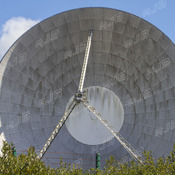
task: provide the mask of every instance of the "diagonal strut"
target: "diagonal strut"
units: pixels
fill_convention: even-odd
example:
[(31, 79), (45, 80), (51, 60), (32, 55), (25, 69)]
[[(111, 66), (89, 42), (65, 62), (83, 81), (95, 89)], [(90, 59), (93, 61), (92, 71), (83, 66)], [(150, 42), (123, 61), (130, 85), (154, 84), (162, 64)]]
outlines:
[(107, 120), (103, 120), (102, 118), (103, 118), (101, 114), (98, 112), (97, 111), (94, 107), (90, 105), (88, 101), (84, 98), (81, 100), (91, 113), (92, 112), (103, 124), (103, 125), (107, 126), (106, 127), (115, 137), (128, 152), (132, 157), (135, 157), (133, 158), (139, 161), (139, 162), (143, 164), (142, 158), (140, 154), (124, 139), (119, 132), (113, 130), (113, 127), (110, 125), (109, 124)]
[(64, 114), (60, 121), (56, 127), (47, 141), (37, 157), (38, 159), (42, 159), (42, 158), (48, 149), (55, 138), (62, 127), (70, 115), (72, 111), (79, 102), (75, 100), (73, 100), (73, 101), (67, 109)]
[(91, 44), (92, 34), (92, 28), (90, 28), (89, 34), (87, 42), (87, 44), (85, 52), (83, 65), (79, 84), (78, 92), (82, 93), (83, 89), (84, 82), (86, 71), (88, 61)]

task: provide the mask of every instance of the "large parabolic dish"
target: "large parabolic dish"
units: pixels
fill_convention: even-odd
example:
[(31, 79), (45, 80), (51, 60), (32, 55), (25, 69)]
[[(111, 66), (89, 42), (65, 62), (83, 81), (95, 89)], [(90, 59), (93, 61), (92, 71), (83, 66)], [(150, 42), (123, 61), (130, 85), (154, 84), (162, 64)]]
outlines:
[[(110, 122), (136, 150), (151, 150), (154, 157), (165, 156), (172, 150), (175, 139), (175, 47), (171, 40), (163, 33), (153, 25), (138, 17), (128, 13), (114, 9), (102, 8), (83, 8), (69, 11), (55, 15), (41, 22), (32, 28), (16, 41), (6, 54), (0, 64), (0, 143), (2, 147), (2, 140), (9, 142), (13, 142), (19, 154), (31, 146), (35, 147), (37, 151), (40, 151), (64, 113), (68, 104), (78, 88), (89, 29), (91, 26), (93, 29), (93, 35), (84, 87), (88, 93), (88, 97), (93, 105), (108, 118)], [(98, 123), (96, 118), (81, 105), (77, 107), (59, 133), (43, 158), (46, 164), (56, 166), (61, 156), (66, 163), (81, 163), (82, 166), (87, 168), (95, 166), (95, 154), (100, 152), (102, 167), (105, 163), (105, 159), (112, 155), (121, 160), (130, 158), (127, 152), (119, 142), (102, 126)]]

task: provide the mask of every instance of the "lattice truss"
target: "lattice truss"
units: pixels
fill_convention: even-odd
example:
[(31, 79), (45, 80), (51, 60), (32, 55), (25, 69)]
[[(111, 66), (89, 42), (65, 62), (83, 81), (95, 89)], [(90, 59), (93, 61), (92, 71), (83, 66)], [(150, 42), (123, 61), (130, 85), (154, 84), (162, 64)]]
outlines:
[(128, 143), (125, 139), (118, 131), (114, 131), (113, 126), (109, 124), (109, 122), (108, 121), (103, 119), (104, 118), (88, 101), (85, 93), (83, 93), (83, 87), (85, 79), (86, 72), (91, 44), (92, 36), (93, 32), (91, 27), (89, 34), (86, 47), (84, 58), (83, 67), (82, 65), (82, 70), (80, 78), (78, 90), (76, 94), (75, 94), (72, 102), (69, 106), (65, 112), (63, 116), (54, 130), (49, 138), (40, 152), (37, 157), (38, 159), (42, 159), (42, 158), (47, 151), (50, 146), (61, 129), (70, 115), (73, 110), (74, 110), (75, 106), (79, 105), (79, 103), (83, 103), (86, 108), (96, 116), (99, 121), (107, 128), (120, 143), (128, 152), (133, 158), (143, 164), (143, 161), (141, 155), (133, 148), (131, 144)]

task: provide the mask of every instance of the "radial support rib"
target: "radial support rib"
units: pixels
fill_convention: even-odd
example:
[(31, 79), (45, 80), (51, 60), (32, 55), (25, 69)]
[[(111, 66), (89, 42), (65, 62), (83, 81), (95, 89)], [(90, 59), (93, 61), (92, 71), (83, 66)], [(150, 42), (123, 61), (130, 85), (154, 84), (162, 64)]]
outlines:
[(42, 158), (46, 152), (53, 141), (57, 135), (64, 124), (70, 115), (72, 111), (78, 103), (76, 100), (73, 100), (73, 101), (68, 108), (64, 114), (60, 121), (56, 127), (47, 141), (37, 157), (38, 159), (42, 159)]
[(92, 29), (91, 27), (89, 34), (87, 42), (87, 44), (85, 52), (83, 65), (79, 84), (78, 92), (82, 93), (84, 82), (86, 71), (88, 61), (91, 44), (92, 34)]
[(103, 120), (103, 119), (102, 115), (98, 112), (97, 111), (93, 106), (91, 106), (87, 100), (83, 99), (84, 100), (81, 100), (84, 104), (89, 110), (91, 112), (103, 123), (103, 125), (107, 126), (106, 127), (115, 137), (123, 146), (133, 158), (137, 160), (141, 163), (143, 164), (142, 158), (140, 154), (131, 146), (132, 145), (128, 143), (119, 132), (113, 130), (113, 127), (109, 124), (107, 120)]

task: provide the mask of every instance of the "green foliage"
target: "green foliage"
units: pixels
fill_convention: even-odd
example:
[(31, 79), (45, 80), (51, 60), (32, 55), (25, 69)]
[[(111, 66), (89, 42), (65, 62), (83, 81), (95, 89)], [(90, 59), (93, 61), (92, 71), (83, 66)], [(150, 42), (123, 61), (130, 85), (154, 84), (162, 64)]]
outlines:
[(106, 161), (106, 165), (104, 169), (95, 169), (93, 168), (89, 170), (84, 171), (76, 166), (71, 167), (71, 165), (68, 165), (60, 159), (60, 168), (51, 168), (45, 165), (44, 162), (38, 159), (37, 158), (34, 147), (29, 147), (27, 155), (22, 154), (16, 157), (13, 155), (12, 150), (14, 148), (13, 144), (9, 144), (5, 141), (2, 150), (2, 155), (0, 158), (0, 174), (7, 175), (44, 175), (58, 175), (56, 174), (63, 175), (80, 175), (84, 174), (89, 175), (93, 174), (98, 175), (154, 175), (175, 175), (175, 144), (173, 151), (165, 158), (160, 157), (155, 161), (151, 152), (146, 151), (142, 154), (144, 154), (144, 164), (139, 163), (134, 161), (130, 161), (129, 163), (121, 163), (113, 158), (115, 157), (110, 157), (110, 159)]
[(9, 144), (6, 142), (5, 141), (2, 150), (2, 155), (0, 158), (0, 174), (5, 175), (21, 175), (19, 174), (26, 175), (54, 175), (58, 174), (71, 175), (75, 175), (82, 174), (82, 169), (79, 169), (74, 166), (72, 169), (69, 165), (69, 167), (66, 167), (66, 165), (61, 159), (60, 164), (60, 168), (56, 168), (56, 169), (48, 167), (44, 164), (44, 162), (39, 159), (37, 159), (37, 155), (36, 155), (34, 147), (30, 147), (28, 150), (28, 154), (26, 155), (22, 154), (16, 157), (14, 156), (12, 152), (12, 148), (14, 148), (13, 144)]
[(162, 159), (164, 158), (160, 157), (156, 160), (154, 160), (154, 159), (151, 152), (146, 151), (142, 154), (144, 154), (144, 162), (143, 164), (132, 161), (128, 163), (123, 164), (113, 159), (115, 158), (111, 157), (110, 160), (107, 160), (107, 164), (105, 169), (103, 172), (103, 174), (108, 175), (174, 175), (175, 173), (175, 146), (174, 144), (174, 149), (167, 158), (168, 159)]

